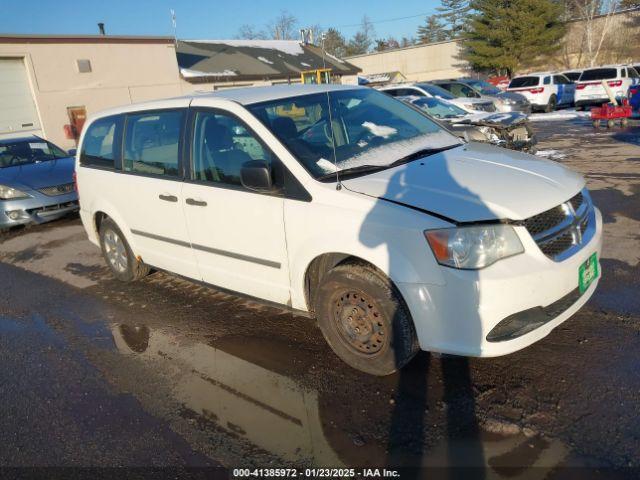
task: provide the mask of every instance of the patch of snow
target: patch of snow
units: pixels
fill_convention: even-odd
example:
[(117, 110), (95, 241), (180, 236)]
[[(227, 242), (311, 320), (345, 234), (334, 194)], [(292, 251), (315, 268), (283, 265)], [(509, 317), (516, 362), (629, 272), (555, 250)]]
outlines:
[(554, 160), (559, 160), (567, 157), (567, 155), (557, 150), (538, 150), (535, 155), (541, 157)]
[(301, 62), (301, 65), (307, 67), (311, 67), (311, 65), (307, 64), (309, 63)]
[(185, 68), (181, 68), (180, 71), (181, 75), (185, 78), (211, 77), (228, 77), (237, 76), (237, 73), (231, 70), (225, 70), (222, 72), (204, 72)]
[(187, 40), (188, 42), (195, 43), (220, 44), (238, 47), (259, 48), (264, 49), (277, 50), (290, 55), (300, 55), (304, 53), (304, 51), (300, 43), (296, 40)]
[(590, 116), (590, 111), (564, 110), (562, 111), (558, 111), (547, 113), (537, 113), (529, 115), (529, 121), (549, 121), (566, 120), (570, 120), (578, 118), (585, 118)]
[(443, 130), (436, 131), (438, 132), (424, 134), (407, 140), (402, 140), (375, 147), (340, 162), (339, 167), (341, 170), (362, 165), (367, 165), (382, 166), (387, 165), (396, 160), (407, 156), (417, 151), (425, 149), (440, 148), (453, 145), (462, 145), (461, 141), (455, 136)]
[(331, 161), (324, 158), (321, 158), (316, 161), (317, 165), (321, 168), (327, 173), (334, 172), (336, 171), (336, 167), (334, 163)]
[(345, 63), (345, 61), (328, 53), (325, 52), (325, 55), (330, 58), (334, 60), (339, 63)]
[(265, 63), (272, 65), (275, 63), (271, 61), (265, 58), (265, 57), (260, 56), (256, 58)]
[(362, 123), (362, 126), (368, 130), (374, 135), (386, 139), (393, 135), (397, 134), (397, 129), (390, 127), (376, 124), (372, 122), (367, 121)]

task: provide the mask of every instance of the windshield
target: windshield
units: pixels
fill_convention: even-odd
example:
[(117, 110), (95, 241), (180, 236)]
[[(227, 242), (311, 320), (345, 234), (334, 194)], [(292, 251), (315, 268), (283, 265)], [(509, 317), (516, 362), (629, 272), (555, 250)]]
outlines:
[[(388, 167), (395, 162), (420, 150), (437, 149), (458, 145), (460, 141), (420, 112), (389, 96), (374, 90), (361, 88), (286, 98), (248, 106), (249, 110), (266, 125), (277, 138), (291, 151), (315, 178), (323, 177), (336, 171), (340, 171), (368, 166)], [(335, 141), (335, 164), (332, 141), (332, 137)], [(330, 97), (331, 111), (329, 116), (328, 97)]]
[(501, 90), (489, 83), (485, 81), (481, 80), (467, 80), (466, 82), (481, 93), (485, 95), (493, 95), (501, 93)]
[(578, 80), (583, 81), (599, 80), (608, 79), (613, 79), (617, 77), (617, 68), (597, 68), (595, 69), (585, 70)]
[(519, 77), (512, 79), (510, 83), (508, 88), (513, 88), (534, 87), (539, 84), (540, 78), (536, 76), (528, 76), (526, 77)]
[(447, 100), (453, 100), (457, 98), (457, 97), (447, 90), (439, 86), (431, 84), (425, 83), (421, 83), (416, 85), (431, 95)]
[(419, 97), (420, 98), (408, 100), (409, 102), (422, 109), (435, 118), (453, 118), (463, 116), (467, 114), (464, 110), (452, 104), (446, 102), (437, 98), (433, 98)]
[(0, 142), (0, 168), (8, 167), (64, 158), (69, 156), (65, 151), (47, 141), (37, 138), (32, 139), (8, 141)]

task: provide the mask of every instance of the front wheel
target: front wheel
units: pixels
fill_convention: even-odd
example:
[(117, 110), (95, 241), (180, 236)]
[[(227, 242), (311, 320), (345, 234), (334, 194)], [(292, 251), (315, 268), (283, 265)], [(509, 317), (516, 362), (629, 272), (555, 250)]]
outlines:
[(125, 282), (129, 282), (140, 279), (149, 273), (150, 268), (135, 257), (132, 252), (123, 234), (116, 224), (109, 218), (105, 218), (100, 225), (99, 233), (101, 249), (107, 264), (112, 273), (117, 279)]
[(385, 276), (371, 267), (360, 264), (344, 264), (336, 267), (328, 273), (318, 291), (316, 306), (319, 326), (326, 340), (335, 353), (346, 363), (354, 368), (367, 373), (380, 376), (388, 375), (401, 368), (412, 359), (419, 349), (413, 322), (406, 306), (398, 291)]

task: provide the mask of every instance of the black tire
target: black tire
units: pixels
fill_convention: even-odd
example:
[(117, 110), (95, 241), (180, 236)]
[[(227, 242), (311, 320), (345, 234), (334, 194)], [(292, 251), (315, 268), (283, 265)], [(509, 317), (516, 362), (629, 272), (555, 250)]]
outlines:
[(544, 111), (547, 113), (553, 112), (556, 109), (557, 105), (557, 99), (555, 94), (551, 95), (547, 104)]
[(383, 274), (364, 264), (351, 263), (337, 266), (327, 274), (318, 290), (315, 309), (320, 328), (327, 342), (336, 354), (346, 363), (356, 369), (372, 375), (382, 376), (391, 374), (406, 365), (419, 350), (416, 333), (409, 311), (395, 286)]
[[(130, 282), (138, 280), (149, 274), (150, 267), (141, 262), (134, 256), (126, 239), (117, 225), (108, 217), (101, 222), (99, 232), (100, 244), (104, 259), (112, 273), (118, 280), (125, 282)], [(123, 264), (126, 258), (126, 264), (122, 267), (121, 263), (116, 264), (112, 260), (110, 241), (114, 234), (122, 243), (123, 250), (121, 256)]]

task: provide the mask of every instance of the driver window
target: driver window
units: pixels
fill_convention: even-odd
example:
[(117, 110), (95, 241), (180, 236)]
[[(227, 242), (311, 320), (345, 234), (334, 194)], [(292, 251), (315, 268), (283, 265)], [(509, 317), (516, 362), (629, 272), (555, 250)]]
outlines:
[(272, 161), (272, 155), (243, 123), (231, 115), (204, 111), (198, 111), (195, 116), (192, 160), (192, 178), (196, 180), (241, 186), (240, 171), (244, 163), (253, 160), (263, 161), (271, 167)]
[(461, 89), (462, 93), (468, 98), (478, 98), (480, 95), (476, 92), (472, 88), (462, 84)]

